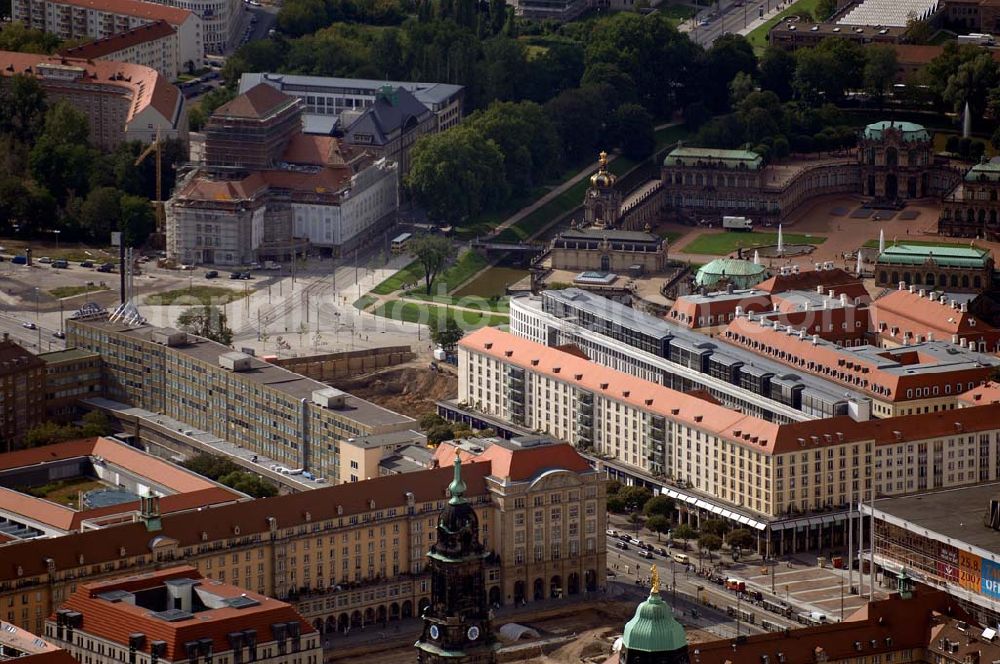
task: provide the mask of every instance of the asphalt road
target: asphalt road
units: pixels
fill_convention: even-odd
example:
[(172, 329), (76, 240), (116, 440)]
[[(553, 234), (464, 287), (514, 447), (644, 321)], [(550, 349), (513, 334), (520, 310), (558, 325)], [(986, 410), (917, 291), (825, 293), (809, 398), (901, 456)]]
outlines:
[[(693, 25), (688, 34), (693, 41), (707, 48), (711, 46), (719, 37), (728, 33), (737, 33), (745, 28), (758, 17), (786, 4), (777, 0), (748, 0), (744, 2), (737, 0), (728, 4), (724, 3), (717, 16), (712, 15), (716, 12), (712, 9), (702, 10), (693, 20)], [(702, 20), (708, 21), (707, 25), (699, 25)]]
[[(638, 592), (647, 593), (651, 565), (655, 564), (659, 569), (663, 597), (674, 604), (675, 609), (685, 614), (685, 622), (700, 627), (724, 637), (730, 637), (738, 634), (752, 634), (765, 632), (760, 626), (763, 619), (781, 627), (800, 627), (797, 623), (777, 614), (769, 612), (747, 600), (739, 601), (736, 594), (696, 574), (697, 557), (691, 551), (687, 552), (692, 561), (691, 572), (685, 566), (654, 553), (652, 560), (640, 557), (641, 550), (630, 543), (628, 551), (616, 548), (617, 538), (608, 536), (608, 566), (618, 582), (635, 586)], [(725, 613), (728, 606), (734, 606), (748, 610), (754, 614), (754, 624), (740, 623)], [(699, 617), (694, 619), (690, 614), (690, 609), (697, 609)], [(654, 546), (662, 546), (656, 542), (646, 540)], [(722, 559), (716, 556), (713, 562), (718, 562)], [(717, 609), (709, 608), (705, 601)]]

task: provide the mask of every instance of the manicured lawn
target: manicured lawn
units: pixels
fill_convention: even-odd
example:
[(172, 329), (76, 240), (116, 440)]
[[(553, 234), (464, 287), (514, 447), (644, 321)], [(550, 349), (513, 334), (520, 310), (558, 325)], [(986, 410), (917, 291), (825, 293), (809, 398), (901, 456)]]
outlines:
[(470, 295), (464, 296), (442, 295), (428, 295), (422, 291), (411, 291), (406, 294), (406, 299), (415, 299), (435, 304), (457, 306), (504, 314), (509, 314), (509, 297), (504, 297), (493, 299)]
[[(581, 205), (586, 191), (590, 185), (589, 178), (585, 177), (558, 196), (530, 214), (522, 218), (519, 222), (508, 228), (498, 236), (497, 240), (520, 242), (528, 239), (545, 228), (551, 223)], [(636, 166), (638, 162), (622, 157), (618, 157), (609, 164), (609, 170), (620, 177)]]
[(354, 302), (353, 305), (355, 308), (362, 311), (366, 309), (372, 304), (377, 301), (376, 297), (370, 294), (366, 294)]
[[(435, 296), (442, 296), (449, 293), (488, 265), (488, 261), (485, 256), (471, 250), (465, 252), (458, 257), (457, 261), (435, 278), (431, 285), (431, 294)], [(417, 287), (407, 292), (407, 296), (412, 295), (421, 299), (428, 299), (423, 280), (423, 272), (421, 267), (418, 271)]]
[(106, 286), (101, 286), (97, 285), (91, 286), (80, 285), (78, 286), (65, 286), (54, 288), (48, 291), (49, 294), (58, 299), (67, 298), (90, 292), (100, 291), (110, 289)]
[(800, 0), (793, 4), (788, 8), (766, 22), (748, 34), (747, 38), (753, 48), (757, 51), (763, 51), (768, 44), (768, 34), (771, 28), (787, 16), (801, 15), (807, 12), (812, 15), (818, 3), (818, 0)]
[(444, 322), (449, 317), (453, 318), (463, 330), (471, 330), (486, 326), (494, 326), (509, 323), (509, 317), (501, 314), (487, 314), (413, 302), (399, 300), (395, 300), (380, 305), (371, 312), (376, 315), (400, 321), (430, 325)]
[[(744, 249), (751, 249), (755, 247), (777, 245), (777, 232), (753, 232), (749, 233), (729, 232), (720, 232), (698, 236), (693, 242), (678, 249), (681, 253), (694, 254), (727, 255), (736, 251), (740, 246)], [(786, 244), (809, 244), (818, 245), (826, 240), (826, 236), (785, 233), (783, 239)]]
[[(431, 289), (434, 298), (445, 297), (444, 303), (452, 304), (447, 295), (451, 291), (488, 265), (488, 261), (485, 257), (473, 251), (466, 251), (449, 267), (432, 282)], [(404, 285), (417, 284), (417, 286), (406, 294), (418, 299), (433, 299), (425, 293), (423, 268), (419, 261), (414, 261), (378, 285), (370, 293), (377, 295), (387, 295), (402, 289)], [(366, 307), (372, 303), (367, 301)]]
[(411, 284), (423, 278), (423, 269), (419, 261), (415, 260), (373, 288), (371, 292), (377, 295), (388, 295), (402, 288), (404, 284)]
[(668, 5), (659, 7), (659, 13), (669, 19), (671, 23), (677, 26), (693, 17), (698, 12), (695, 8), (685, 5)]
[(209, 286), (194, 286), (189, 288), (183, 288), (150, 295), (146, 299), (146, 304), (153, 305), (189, 305), (206, 304), (223, 305), (244, 297), (244, 292), (223, 287)]
[(662, 238), (666, 239), (669, 246), (673, 246), (678, 240), (686, 235), (686, 233), (682, 231), (667, 231), (659, 234)]
[[(968, 247), (968, 243), (945, 242), (910, 240), (903, 238), (896, 237), (896, 244), (902, 244), (918, 246), (945, 247)], [(878, 248), (879, 244), (878, 240), (867, 240), (863, 246), (869, 248)], [(886, 247), (891, 247), (894, 243), (891, 238), (886, 238)]]

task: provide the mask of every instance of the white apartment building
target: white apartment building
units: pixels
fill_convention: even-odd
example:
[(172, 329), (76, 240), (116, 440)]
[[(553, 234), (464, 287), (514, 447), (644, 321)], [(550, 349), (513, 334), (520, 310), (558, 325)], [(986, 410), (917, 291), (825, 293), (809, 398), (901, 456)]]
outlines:
[[(783, 424), (772, 423), (593, 363), (576, 354), (547, 347), (490, 327), (468, 334), (459, 344), (459, 402), (466, 407), (572, 443), (612, 476), (647, 482), (676, 498), (690, 519), (712, 514), (758, 530), (773, 551), (843, 545), (846, 540), (846, 507), (868, 497), (873, 481), (878, 495), (899, 495), (1000, 479), (1000, 404), (859, 422), (846, 416)], [(805, 513), (826, 515), (808, 522)]]
[(313, 246), (335, 248), (353, 245), (360, 238), (379, 226), (380, 222), (395, 214), (398, 207), (398, 191), (395, 183), (397, 168), (395, 163), (383, 158), (352, 176), (348, 187), (341, 197), (338, 205), (319, 204), (307, 202), (292, 202), (294, 237), (308, 239)]
[(242, 0), (148, 0), (164, 5), (190, 11), (201, 19), (203, 33), (204, 49), (206, 53), (222, 54), (231, 46), (237, 45), (243, 23), (244, 13)]
[(182, 68), (186, 68), (190, 62), (195, 69), (201, 67), (205, 48), (202, 20), (199, 14), (185, 9), (135, 0), (12, 0), (12, 19), (30, 28), (57, 35), (62, 39), (106, 39), (158, 21), (165, 21), (176, 30), (177, 57)]
[(257, 262), (266, 242), (287, 247), (294, 241), (339, 252), (349, 250), (372, 234), (393, 223), (397, 208), (396, 163), (382, 159), (368, 164), (354, 173), (347, 169), (323, 168), (311, 173), (275, 170), (253, 172), (237, 180), (218, 179), (195, 173), (179, 187), (166, 205), (167, 255), (183, 263), (233, 266)]
[(106, 60), (91, 60), (0, 51), (0, 78), (22, 74), (33, 76), (42, 86), (50, 100), (64, 100), (87, 115), (91, 145), (103, 150), (111, 150), (124, 141), (139, 141), (147, 143), (155, 140), (158, 130), (162, 138), (187, 138), (187, 117), (184, 96), (155, 70), (138, 65)]
[(182, 72), (177, 30), (164, 20), (158, 20), (109, 37), (99, 39), (77, 46), (62, 50), (59, 55), (87, 60), (103, 59), (139, 65), (155, 70), (168, 81), (176, 81)]

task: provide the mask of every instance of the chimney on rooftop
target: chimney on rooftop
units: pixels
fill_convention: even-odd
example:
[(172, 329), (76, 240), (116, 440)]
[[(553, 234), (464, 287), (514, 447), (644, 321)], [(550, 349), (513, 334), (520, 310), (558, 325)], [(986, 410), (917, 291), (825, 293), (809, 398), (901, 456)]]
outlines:
[(963, 302), (960, 306), (960, 311), (964, 313), (968, 311), (968, 306), (967, 302)]
[(847, 297), (846, 293), (840, 293), (840, 302), (841, 306), (846, 306), (847, 304)]
[(735, 308), (735, 316), (738, 318), (742, 316), (743, 311), (741, 306), (737, 305)]
[(951, 338), (952, 345), (953, 344), (959, 344), (959, 337), (957, 334), (953, 334)]
[(823, 285), (817, 285), (816, 290), (817, 294), (821, 294), (822, 295), (824, 290)]
[(926, 337), (926, 338), (928, 342), (934, 341), (934, 335), (933, 331), (928, 331)]
[(912, 294), (916, 292), (916, 288), (915, 285), (911, 284), (908, 287), (909, 292)]
[(813, 346), (818, 344), (819, 336), (818, 334), (813, 334), (812, 337), (812, 342)]
[(829, 289), (828, 291), (828, 295), (830, 298), (834, 298), (835, 296), (835, 292), (833, 289)]
[(906, 286), (906, 284), (904, 281), (900, 281), (898, 284), (898, 290), (903, 291), (901, 290), (905, 290)]
[(925, 289), (921, 289), (918, 291), (918, 295), (920, 298), (924, 298), (926, 295), (926, 291)]
[(799, 330), (799, 338), (803, 340), (806, 338), (806, 330), (807, 329), (803, 328)]

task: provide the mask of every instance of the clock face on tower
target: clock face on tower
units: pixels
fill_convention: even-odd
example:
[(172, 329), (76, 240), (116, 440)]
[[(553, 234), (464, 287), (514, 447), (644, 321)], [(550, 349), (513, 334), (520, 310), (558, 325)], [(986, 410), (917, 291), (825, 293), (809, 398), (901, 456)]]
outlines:
[(469, 640), (474, 641), (479, 638), (480, 632), (479, 627), (474, 625), (468, 628), (467, 635)]
[(429, 633), (432, 639), (439, 639), (439, 629), (437, 625), (432, 625), (429, 630)]

